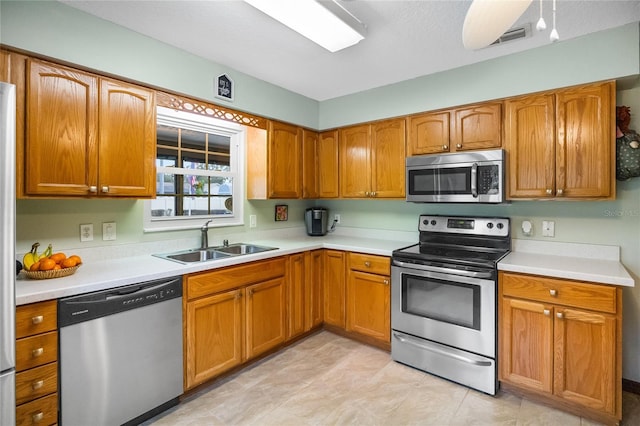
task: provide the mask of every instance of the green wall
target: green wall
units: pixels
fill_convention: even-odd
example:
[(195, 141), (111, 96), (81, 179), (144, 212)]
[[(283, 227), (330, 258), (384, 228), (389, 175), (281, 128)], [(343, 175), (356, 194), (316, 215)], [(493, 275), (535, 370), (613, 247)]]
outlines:
[[(179, 50), (55, 2), (0, 1), (0, 43), (212, 101), (224, 102), (213, 98), (213, 80), (225, 71), (235, 79), (237, 92), (233, 108), (318, 129), (322, 129), (382, 118), (606, 79), (624, 79), (624, 85), (619, 85), (617, 104), (631, 106), (633, 129), (640, 130), (640, 86), (624, 77), (640, 75), (639, 27), (636, 23), (521, 53), (319, 103), (220, 65)], [(514, 202), (500, 206), (435, 205), (373, 200), (331, 200), (315, 202), (342, 215), (342, 227), (366, 228), (373, 237), (376, 229), (414, 231), (420, 213), (449, 214), (505, 215), (513, 219), (515, 238), (617, 245), (621, 247), (622, 261), (637, 281), (640, 276), (640, 178), (618, 183), (617, 200), (610, 202)], [(197, 231), (144, 234), (142, 230), (142, 201), (120, 200), (18, 200), (18, 252), (27, 250), (33, 241), (52, 242), (61, 249), (80, 247), (78, 224), (93, 223), (96, 240), (81, 247), (107, 245), (100, 240), (100, 224), (105, 221), (117, 221), (118, 240), (109, 245), (179, 238), (197, 238)], [(624, 290), (624, 377), (640, 382), (640, 284)], [(258, 230), (302, 226), (303, 210), (314, 202), (286, 199), (290, 209), (288, 222), (273, 221), (273, 207), (283, 201), (245, 201), (245, 219), (252, 213), (258, 216)], [(542, 219), (556, 221), (556, 237), (551, 240), (540, 236)], [(519, 229), (522, 219), (533, 220), (535, 234), (525, 238)], [(212, 231), (212, 240), (247, 228), (232, 227)]]

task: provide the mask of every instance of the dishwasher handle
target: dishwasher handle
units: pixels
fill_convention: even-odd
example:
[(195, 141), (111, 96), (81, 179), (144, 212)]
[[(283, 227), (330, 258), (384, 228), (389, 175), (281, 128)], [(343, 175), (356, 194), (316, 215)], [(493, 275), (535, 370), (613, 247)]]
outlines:
[(182, 297), (182, 276), (134, 284), (113, 289), (110, 289), (59, 299), (58, 304), (58, 324), (60, 328), (102, 317), (166, 301), (175, 298)]

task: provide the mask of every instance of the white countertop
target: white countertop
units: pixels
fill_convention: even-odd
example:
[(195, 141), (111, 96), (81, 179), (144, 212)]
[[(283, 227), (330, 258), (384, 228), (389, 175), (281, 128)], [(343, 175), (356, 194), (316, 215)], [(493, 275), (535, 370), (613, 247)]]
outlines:
[[(41, 280), (31, 280), (21, 273), (16, 280), (16, 304), (20, 305), (64, 297), (157, 279), (214, 269), (243, 263), (286, 255), (304, 251), (324, 248), (337, 250), (359, 252), (378, 255), (390, 256), (393, 250), (417, 243), (417, 238), (410, 240), (408, 233), (396, 233), (405, 240), (389, 239), (375, 239), (356, 236), (329, 234), (322, 237), (294, 236), (272, 237), (243, 241), (248, 243), (279, 248), (278, 249), (255, 254), (244, 255), (206, 262), (195, 263), (187, 265), (152, 256), (151, 253), (103, 260), (87, 259), (83, 258), (83, 264), (74, 275), (60, 278)], [(163, 251), (153, 251), (158, 253)]]
[(521, 240), (514, 239), (512, 243), (512, 252), (498, 263), (498, 270), (515, 272), (570, 279), (632, 287), (634, 286), (634, 280), (619, 260), (619, 247), (613, 246), (567, 243), (552, 243), (539, 241)]

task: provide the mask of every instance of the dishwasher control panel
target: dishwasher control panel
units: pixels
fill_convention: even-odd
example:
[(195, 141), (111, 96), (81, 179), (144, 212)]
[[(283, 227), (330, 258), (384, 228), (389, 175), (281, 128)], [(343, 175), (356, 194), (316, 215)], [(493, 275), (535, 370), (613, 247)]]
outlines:
[(58, 300), (58, 321), (59, 327), (67, 326), (113, 314), (157, 303), (176, 298), (182, 297), (182, 277), (171, 278), (151, 281), (65, 298)]

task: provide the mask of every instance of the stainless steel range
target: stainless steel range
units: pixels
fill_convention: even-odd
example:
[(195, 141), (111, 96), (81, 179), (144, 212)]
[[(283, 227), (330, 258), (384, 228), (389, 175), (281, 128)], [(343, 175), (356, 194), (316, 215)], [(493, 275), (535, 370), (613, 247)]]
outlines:
[(392, 252), (392, 284), (391, 309), (392, 337), (391, 342), (392, 358), (397, 361), (493, 395), (497, 389), (496, 346), (497, 278), (497, 262), (509, 252), (511, 247), (510, 222), (508, 218), (430, 216), (422, 215), (419, 222), (419, 243)]

